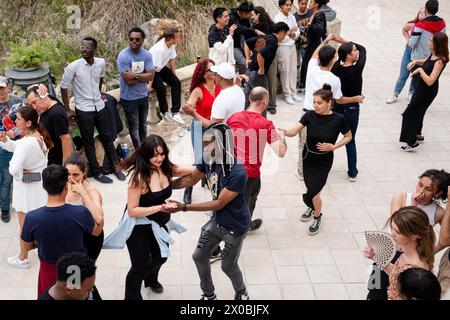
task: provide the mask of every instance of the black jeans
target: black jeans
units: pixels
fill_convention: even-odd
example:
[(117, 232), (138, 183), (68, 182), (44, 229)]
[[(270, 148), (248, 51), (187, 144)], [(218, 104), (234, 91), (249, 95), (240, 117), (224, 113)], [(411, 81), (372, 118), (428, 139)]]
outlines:
[(126, 277), (125, 292), (125, 300), (142, 300), (141, 289), (142, 281), (144, 281), (146, 286), (157, 283), (160, 267), (167, 261), (167, 257), (162, 259), (159, 246), (153, 233), (151, 225), (147, 225), (139, 225), (135, 226), (130, 237), (126, 242), (131, 262), (131, 267)]
[(149, 108), (148, 97), (147, 97), (136, 100), (121, 100), (122, 107), (123, 107), (128, 125), (129, 132), (131, 137), (134, 148), (137, 149), (140, 145), (142, 141), (146, 138), (147, 134), (147, 122), (146, 124)]
[[(260, 86), (268, 90), (269, 90), (268, 79), (269, 78), (265, 75), (259, 75), (257, 71), (250, 70), (248, 74), (249, 76), (249, 81), (245, 82), (244, 90), (245, 98), (245, 109), (246, 109), (250, 106), (249, 96), (252, 89), (258, 86)], [(265, 118), (267, 114), (267, 110), (263, 110), (265, 111), (262, 114)]]
[(97, 128), (99, 136), (104, 148), (106, 157), (111, 168), (115, 168), (117, 161), (112, 135), (110, 118), (107, 110), (105, 108), (99, 111), (86, 112), (76, 109), (76, 115), (83, 144), (92, 175), (97, 176), (103, 173), (96, 158), (94, 142), (94, 128)]
[(201, 289), (205, 295), (210, 296), (214, 293), (215, 289), (213, 284), (211, 272), (211, 265), (209, 259), (221, 241), (226, 242), (222, 252), (221, 269), (227, 275), (231, 281), (235, 292), (243, 295), (246, 291), (242, 273), (239, 267), (238, 262), (242, 245), (245, 235), (232, 234), (230, 231), (219, 225), (212, 219), (202, 227), (201, 234), (196, 248), (193, 254), (193, 259), (196, 265), (200, 280), (200, 285)]
[(257, 198), (260, 192), (261, 188), (261, 181), (260, 177), (256, 177), (258, 178), (248, 178), (246, 184), (244, 196), (246, 204), (248, 207), (252, 218), (253, 214), (256, 204)]
[(152, 83), (152, 87), (156, 92), (161, 114), (165, 114), (168, 110), (168, 105), (166, 96), (167, 92), (165, 87), (164, 82), (168, 84), (171, 88), (171, 93), (172, 105), (171, 112), (175, 113), (179, 112), (181, 105), (181, 82), (169, 67), (165, 67), (160, 71), (155, 73), (154, 79)]

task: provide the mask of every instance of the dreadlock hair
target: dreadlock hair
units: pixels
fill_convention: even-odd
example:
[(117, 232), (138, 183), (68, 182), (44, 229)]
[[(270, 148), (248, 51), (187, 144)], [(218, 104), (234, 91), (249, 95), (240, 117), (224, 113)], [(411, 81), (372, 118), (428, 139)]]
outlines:
[(234, 148), (234, 136), (232, 131), (230, 127), (223, 123), (216, 123), (208, 127), (203, 136), (209, 136), (215, 145), (215, 163), (221, 165), (223, 174), (225, 177), (228, 176), (231, 170), (235, 163)]

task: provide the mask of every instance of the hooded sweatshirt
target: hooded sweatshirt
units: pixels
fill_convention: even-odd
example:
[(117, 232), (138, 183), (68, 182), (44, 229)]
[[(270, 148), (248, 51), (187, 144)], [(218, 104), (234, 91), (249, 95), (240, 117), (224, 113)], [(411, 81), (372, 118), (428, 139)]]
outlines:
[(412, 54), (411, 56), (412, 60), (418, 60), (423, 59), (428, 57), (431, 53), (428, 46), (428, 42), (434, 33), (442, 32), (446, 32), (446, 25), (445, 21), (441, 18), (437, 16), (428, 16), (424, 20), (417, 22), (413, 30), (412, 31), (408, 45), (412, 48)]

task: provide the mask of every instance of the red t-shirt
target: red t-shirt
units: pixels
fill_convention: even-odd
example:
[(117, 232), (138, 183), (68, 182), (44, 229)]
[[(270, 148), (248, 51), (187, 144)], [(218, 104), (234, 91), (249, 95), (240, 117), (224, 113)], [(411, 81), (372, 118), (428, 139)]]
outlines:
[(213, 103), (215, 99), (215, 97), (217, 97), (220, 92), (220, 88), (217, 86), (215, 86), (215, 94), (214, 98), (211, 94), (203, 84), (199, 84), (199, 86), (198, 86), (202, 92), (203, 97), (201, 101), (197, 102), (196, 108), (196, 112), (203, 117), (207, 119), (211, 119), (211, 111)]
[(271, 144), (279, 139), (275, 127), (272, 122), (268, 120), (258, 113), (249, 111), (242, 111), (232, 115), (227, 121), (227, 123), (233, 131), (235, 139), (235, 152), (237, 157), (245, 166), (249, 178), (256, 178), (260, 176), (260, 168), (262, 164), (262, 160), (266, 143)]

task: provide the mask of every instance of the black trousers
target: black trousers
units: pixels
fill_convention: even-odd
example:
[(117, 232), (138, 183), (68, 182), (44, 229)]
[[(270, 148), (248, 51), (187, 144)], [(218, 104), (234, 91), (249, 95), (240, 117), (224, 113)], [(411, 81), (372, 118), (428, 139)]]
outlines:
[(152, 83), (152, 87), (156, 92), (157, 97), (161, 113), (163, 114), (168, 111), (168, 105), (167, 101), (166, 96), (167, 91), (164, 85), (164, 82), (168, 84), (171, 88), (171, 93), (172, 105), (171, 112), (175, 113), (179, 112), (181, 105), (181, 82), (169, 67), (164, 67), (160, 72), (156, 72)]
[(167, 261), (167, 257), (162, 259), (159, 246), (153, 233), (151, 225), (136, 225), (130, 237), (126, 242), (131, 261), (131, 267), (126, 277), (125, 292), (125, 300), (142, 300), (141, 289), (142, 281), (144, 281), (146, 286), (153, 284), (157, 281), (160, 268)]
[(105, 154), (111, 168), (114, 168), (117, 161), (111, 130), (111, 121), (107, 110), (104, 108), (97, 112), (86, 112), (76, 109), (76, 115), (83, 144), (92, 175), (95, 176), (102, 174), (102, 171), (96, 158), (94, 143), (94, 128), (97, 128), (98, 133), (105, 150)]
[(245, 201), (250, 211), (251, 216), (252, 218), (253, 214), (256, 204), (257, 199), (261, 189), (261, 181), (260, 177), (256, 177), (258, 178), (248, 178), (246, 184), (244, 196)]

